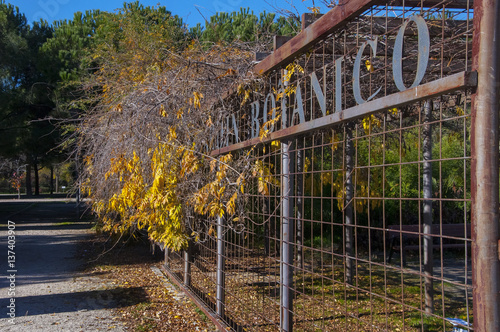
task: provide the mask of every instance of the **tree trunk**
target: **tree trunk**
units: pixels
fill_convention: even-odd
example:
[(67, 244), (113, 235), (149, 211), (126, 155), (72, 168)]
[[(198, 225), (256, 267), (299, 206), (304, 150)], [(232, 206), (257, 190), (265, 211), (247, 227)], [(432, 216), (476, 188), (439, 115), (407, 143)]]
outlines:
[(31, 164), (29, 160), (26, 166), (26, 196), (30, 197), (31, 195), (32, 197), (32, 192), (31, 173), (31, 169), (32, 165)]
[(39, 180), (39, 172), (37, 159), (35, 157), (35, 161), (33, 165), (34, 170), (35, 184), (35, 195), (38, 196), (40, 195)]
[(347, 126), (346, 130), (345, 153), (345, 204), (344, 208), (345, 228), (345, 253), (346, 283), (353, 284), (354, 274), (354, 235), (353, 207), (354, 205), (352, 201), (354, 197), (353, 173), (354, 167), (354, 144), (352, 138), (352, 128)]
[(55, 192), (58, 193), (59, 191), (59, 172), (58, 168), (56, 168), (55, 173)]
[(423, 205), (423, 217), (424, 221), (423, 228), (423, 256), (424, 264), (425, 286), (425, 312), (431, 315), (434, 311), (433, 284), (433, 247), (432, 226), (433, 222), (432, 211), (432, 134), (432, 125), (430, 124), (432, 121), (432, 101), (426, 101), (424, 105), (424, 112), (423, 143), (423, 155), (424, 159), (423, 168), (423, 194), (424, 198)]
[(54, 168), (52, 164), (50, 167), (50, 195), (53, 195), (54, 191)]

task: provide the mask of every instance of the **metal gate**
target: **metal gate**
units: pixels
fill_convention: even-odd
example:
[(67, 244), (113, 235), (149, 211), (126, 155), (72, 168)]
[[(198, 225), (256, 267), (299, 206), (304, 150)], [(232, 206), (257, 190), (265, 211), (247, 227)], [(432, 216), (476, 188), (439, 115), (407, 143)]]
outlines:
[(208, 230), (205, 238), (193, 244), (187, 252), (166, 252), (165, 269), (222, 329), (246, 331), (499, 331), (499, 261), (498, 90), (499, 84), (498, 1), (457, 0), (397, 1), (345, 0), (321, 17), (313, 17), (314, 23), (278, 48), (254, 67), (256, 77), (247, 87), (251, 94), (233, 92), (215, 106), (229, 111), (219, 126), (212, 156), (232, 153), (235, 158), (250, 158), (254, 176), (247, 182), (240, 202), (241, 218), (209, 220), (201, 218)]

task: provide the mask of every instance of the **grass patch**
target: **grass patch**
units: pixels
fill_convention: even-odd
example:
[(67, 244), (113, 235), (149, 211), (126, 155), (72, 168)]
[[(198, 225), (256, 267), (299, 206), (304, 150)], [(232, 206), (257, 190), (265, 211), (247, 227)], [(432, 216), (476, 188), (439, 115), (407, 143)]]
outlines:
[(200, 308), (197, 307), (193, 310), (199, 315), (200, 315), (203, 320), (206, 321), (208, 320), (208, 317), (206, 315)]
[(156, 324), (152, 323), (145, 323), (147, 324), (142, 324), (137, 326), (136, 329), (136, 331), (140, 332), (151, 331), (155, 329), (156, 328)]
[(147, 310), (151, 305), (151, 303), (147, 302), (142, 302), (138, 304), (137, 304), (133, 310), (139, 312)]
[(66, 226), (73, 225), (73, 223), (71, 222), (59, 222), (61, 223), (56, 223), (55, 226)]

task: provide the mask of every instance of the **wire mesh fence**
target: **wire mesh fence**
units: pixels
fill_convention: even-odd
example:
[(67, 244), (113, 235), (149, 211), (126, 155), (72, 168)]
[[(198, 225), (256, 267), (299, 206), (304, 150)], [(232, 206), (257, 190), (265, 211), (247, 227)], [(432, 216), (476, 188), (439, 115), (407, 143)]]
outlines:
[[(271, 66), (271, 70), (248, 85), (249, 94), (235, 92), (214, 107), (228, 109), (228, 118), (221, 121), (214, 154), (232, 153), (235, 158), (249, 158), (254, 171), (246, 183), (238, 208), (238, 217), (212, 219), (193, 215), (193, 222), (204, 223), (208, 233), (185, 252), (166, 253), (166, 270), (234, 331), (428, 331), (473, 330), (471, 234), (471, 103), (475, 75), (470, 73), (472, 64), (473, 6), (471, 1), (390, 1), (383, 5), (365, 1), (355, 1), (342, 10), (343, 2), (331, 11), (352, 10), (353, 15), (332, 24), (333, 28), (308, 47)], [(321, 30), (323, 25), (312, 25), (311, 30)]]

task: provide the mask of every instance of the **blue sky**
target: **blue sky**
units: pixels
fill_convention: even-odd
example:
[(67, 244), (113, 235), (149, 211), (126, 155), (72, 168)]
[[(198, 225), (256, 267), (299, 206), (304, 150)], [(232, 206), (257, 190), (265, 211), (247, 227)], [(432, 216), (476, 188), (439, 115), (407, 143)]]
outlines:
[[(306, 8), (312, 6), (312, 0), (254, 0), (250, 1), (240, 0), (144, 0), (140, 2), (144, 5), (155, 6), (159, 4), (166, 7), (169, 11), (182, 17), (184, 22), (191, 27), (204, 22), (204, 17), (207, 19), (218, 11), (225, 11), (227, 12), (238, 11), (240, 7), (250, 7), (256, 14), (265, 10), (268, 12), (275, 12), (277, 7), (287, 10), (292, 10), (301, 14), (310, 11)], [(84, 12), (90, 9), (98, 9), (112, 12), (116, 9), (122, 7), (124, 2), (123, 0), (6, 0), (5, 2), (19, 7), (20, 11), (25, 14), (29, 22), (38, 21), (41, 17), (51, 23), (56, 20), (67, 19), (72, 19), (74, 13), (78, 11)], [(323, 7), (322, 12), (326, 12)], [(321, 2), (317, 0), (316, 3)]]

